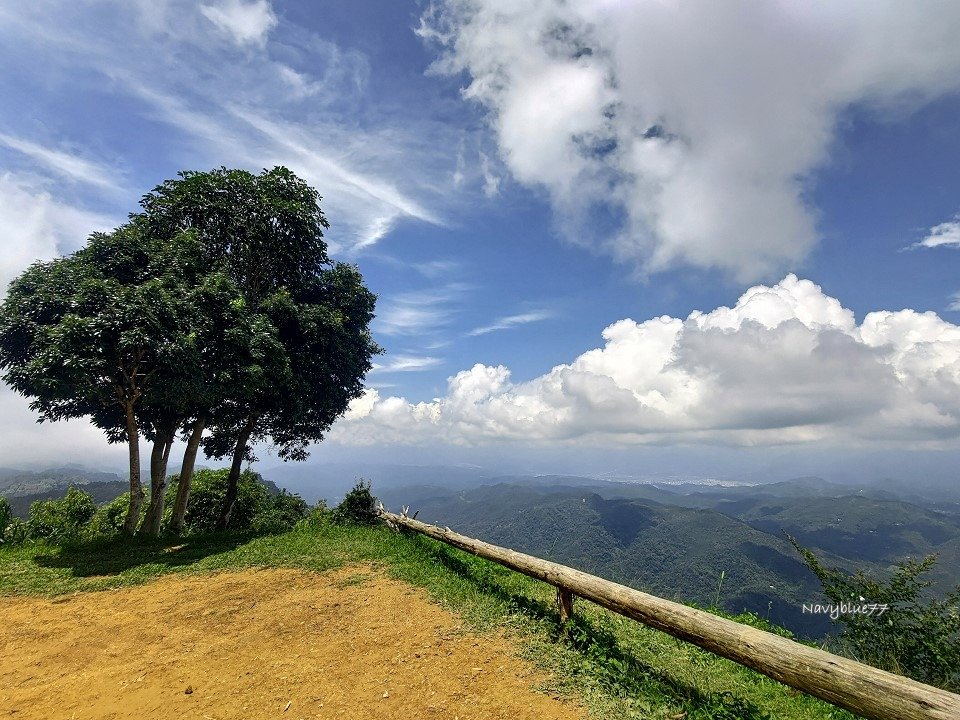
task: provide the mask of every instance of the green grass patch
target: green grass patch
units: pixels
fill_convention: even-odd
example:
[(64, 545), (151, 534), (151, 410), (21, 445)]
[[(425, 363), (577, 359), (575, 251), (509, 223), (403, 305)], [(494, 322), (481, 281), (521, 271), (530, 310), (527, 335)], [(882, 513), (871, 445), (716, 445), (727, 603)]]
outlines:
[[(322, 571), (355, 563), (371, 564), (394, 577), (425, 588), (433, 600), (457, 613), (470, 629), (481, 632), (505, 632), (517, 639), (522, 654), (547, 672), (551, 679), (542, 691), (580, 698), (596, 718), (633, 718), (701, 720), (828, 720), (850, 720), (852, 715), (782, 685), (755, 672), (581, 600), (575, 604), (575, 619), (561, 628), (553, 587), (419, 535), (393, 532), (381, 527), (323, 525), (302, 527), (284, 534), (261, 536), (223, 534), (171, 540), (127, 540), (62, 547), (39, 544), (0, 548), (0, 594), (53, 596), (79, 591), (101, 590), (142, 583), (170, 573), (198, 574), (255, 567), (288, 567)], [(361, 584), (371, 577), (360, 572), (341, 581), (348, 585)]]

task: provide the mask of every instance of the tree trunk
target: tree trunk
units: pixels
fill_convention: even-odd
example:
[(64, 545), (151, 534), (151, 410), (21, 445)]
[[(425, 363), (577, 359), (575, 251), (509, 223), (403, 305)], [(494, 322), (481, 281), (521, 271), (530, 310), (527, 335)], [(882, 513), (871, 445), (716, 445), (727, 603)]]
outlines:
[(184, 453), (175, 502), (172, 513), (171, 522), (171, 532), (178, 535), (182, 533), (184, 525), (185, 515), (189, 498), (197, 454), (207, 418), (201, 416), (195, 420), (189, 440)]
[(237, 497), (238, 491), (238, 483), (244, 458), (246, 454), (248, 442), (259, 418), (259, 414), (255, 413), (249, 417), (247, 422), (241, 430), (234, 451), (230, 473), (228, 477), (228, 486), (222, 510), (216, 526), (216, 530), (223, 530), (228, 527)]
[(129, 449), (129, 472), (130, 494), (128, 509), (123, 528), (124, 534), (133, 535), (139, 523), (140, 513), (144, 495), (141, 482), (140, 470), (139, 434), (135, 416), (133, 401), (125, 401), (124, 405)]
[(171, 448), (175, 437), (177, 422), (171, 422), (167, 429), (157, 434), (151, 454), (151, 497), (147, 513), (141, 528), (142, 533), (153, 536), (159, 536), (165, 504), (165, 495), (168, 459)]

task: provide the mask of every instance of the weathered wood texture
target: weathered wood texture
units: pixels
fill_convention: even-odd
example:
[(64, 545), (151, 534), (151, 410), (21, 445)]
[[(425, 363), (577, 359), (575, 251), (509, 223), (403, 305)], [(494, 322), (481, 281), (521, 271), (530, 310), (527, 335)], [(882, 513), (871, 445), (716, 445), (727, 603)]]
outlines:
[(872, 720), (960, 720), (960, 696), (763, 631), (630, 588), (565, 566), (467, 537), (451, 531), (382, 510), (379, 515), (395, 526), (407, 528), (546, 582), (623, 615), (746, 666), (788, 685)]
[(568, 590), (562, 587), (557, 587), (557, 601), (561, 623), (565, 623), (573, 616), (573, 608), (574, 594)]

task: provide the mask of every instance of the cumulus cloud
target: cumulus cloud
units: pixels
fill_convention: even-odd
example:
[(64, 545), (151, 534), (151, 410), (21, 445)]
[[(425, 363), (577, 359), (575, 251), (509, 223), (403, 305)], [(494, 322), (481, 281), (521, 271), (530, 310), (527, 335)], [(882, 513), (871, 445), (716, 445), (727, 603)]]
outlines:
[(529, 381), (514, 382), (507, 367), (478, 365), (451, 376), (445, 396), (419, 403), (369, 390), (335, 428), (330, 439), (344, 444), (372, 443), (476, 445), (504, 441), (611, 445), (709, 443), (738, 446), (761, 446), (810, 442), (833, 443), (907, 442), (954, 446), (960, 434), (960, 328), (931, 313), (910, 310), (870, 312), (858, 325), (853, 313), (812, 282), (789, 275), (776, 285), (749, 288), (734, 306), (692, 313), (685, 319), (663, 316), (643, 321), (621, 320), (603, 330), (604, 345)]
[(215, 5), (202, 5), (199, 11), (219, 29), (230, 36), (236, 44), (263, 46), (270, 32), (277, 24), (277, 18), (268, 0), (255, 0), (251, 3), (240, 0), (223, 0)]
[(625, 217), (619, 232), (601, 240), (616, 257), (656, 270), (679, 264), (719, 268), (740, 279), (758, 279), (801, 260), (817, 241), (815, 210), (805, 202), (804, 187), (814, 169), (826, 162), (838, 115), (855, 105), (911, 109), (960, 86), (960, 45), (955, 41), (960, 5), (946, 0), (907, 4), (887, 0), (844, 3), (772, 3), (750, 0), (668, 3), (657, 0), (617, 3), (606, 0), (438, 0), (424, 15), (419, 33), (442, 50), (434, 69), (448, 74), (467, 73), (470, 79), (462, 94), (488, 109), (503, 161), (520, 183), (547, 188), (564, 223), (583, 233), (591, 206), (611, 207)]

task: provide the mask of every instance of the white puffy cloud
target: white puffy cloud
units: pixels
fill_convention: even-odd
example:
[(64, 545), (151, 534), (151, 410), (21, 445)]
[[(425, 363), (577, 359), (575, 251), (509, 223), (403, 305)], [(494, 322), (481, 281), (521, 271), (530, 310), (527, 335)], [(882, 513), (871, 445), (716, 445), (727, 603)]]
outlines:
[(914, 248), (918, 247), (931, 248), (939, 247), (960, 248), (960, 219), (945, 222), (932, 227), (924, 238), (910, 247)]
[(603, 330), (604, 345), (527, 382), (512, 382), (508, 368), (477, 365), (450, 378), (446, 395), (429, 402), (415, 403), (369, 390), (331, 434), (331, 439), (344, 444), (373, 443), (474, 445), (503, 441), (608, 445), (706, 443), (739, 446), (758, 446), (813, 442), (832, 444), (906, 441), (934, 446), (954, 446), (960, 434), (960, 328), (931, 313), (872, 311), (857, 325), (854, 314), (812, 282), (789, 275), (776, 285), (749, 288), (734, 306), (692, 313), (685, 319), (664, 316), (640, 322), (624, 318)]
[[(755, 0), (672, 2), (649, 0), (621, 3), (601, 0), (438, 0), (423, 17), (420, 35), (442, 47), (437, 71), (470, 76), (463, 95), (487, 107), (503, 160), (519, 182), (547, 188), (565, 224), (585, 218), (591, 204), (612, 205), (626, 215), (620, 234), (605, 243), (614, 255), (655, 271), (678, 263), (720, 268), (741, 279), (758, 279), (803, 259), (816, 241), (816, 212), (806, 204), (804, 190), (811, 172), (826, 161), (838, 116), (853, 105), (909, 110), (960, 87), (960, 45), (956, 41), (960, 4), (946, 0), (907, 4), (884, 0), (856, 0), (844, 3), (772, 3)], [(588, 223), (580, 221), (574, 232), (583, 233)]]
[(221, 0), (221, 2), (211, 5), (200, 5), (200, 12), (219, 29), (229, 35), (236, 44), (263, 46), (270, 32), (276, 25), (278, 21), (268, 0), (255, 0), (251, 3), (240, 0)]

